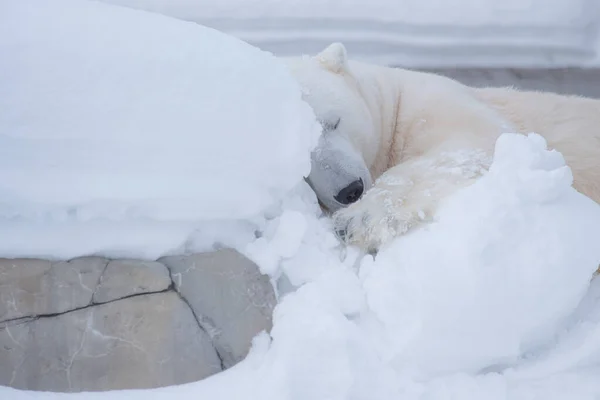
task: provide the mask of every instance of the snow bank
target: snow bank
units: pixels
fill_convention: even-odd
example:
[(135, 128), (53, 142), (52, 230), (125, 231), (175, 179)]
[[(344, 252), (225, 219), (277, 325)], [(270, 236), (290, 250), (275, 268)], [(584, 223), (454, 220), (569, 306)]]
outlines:
[(257, 1), (237, 0), (101, 0), (107, 2), (147, 10), (210, 26), (240, 38), (260, 48), (281, 55), (314, 54), (333, 42), (342, 40), (354, 59), (410, 67), (455, 67), (459, 66), (542, 67), (600, 65), (598, 49), (594, 46), (600, 24), (600, 4), (595, 0), (452, 0), (404, 0), (400, 3), (393, 0), (261, 0)]
[(70, 258), (93, 253), (124, 257), (155, 258), (166, 253), (183, 250), (185, 246), (211, 246), (217, 224), (223, 232), (218, 239), (236, 241), (254, 237), (254, 225), (244, 222), (243, 236), (227, 228), (258, 217), (310, 171), (309, 155), (320, 131), (310, 108), (301, 101), (300, 88), (274, 56), (212, 29), (150, 13), (85, 1), (1, 0), (0, 7), (0, 75), (3, 84), (0, 93), (0, 194), (0, 256)]

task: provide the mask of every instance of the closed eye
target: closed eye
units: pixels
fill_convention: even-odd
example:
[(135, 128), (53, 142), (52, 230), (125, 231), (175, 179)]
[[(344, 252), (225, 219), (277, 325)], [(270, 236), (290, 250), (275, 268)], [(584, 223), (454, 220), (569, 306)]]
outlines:
[(329, 121), (322, 121), (321, 123), (324, 132), (328, 132), (336, 130), (341, 120), (341, 118), (339, 118), (333, 122)]

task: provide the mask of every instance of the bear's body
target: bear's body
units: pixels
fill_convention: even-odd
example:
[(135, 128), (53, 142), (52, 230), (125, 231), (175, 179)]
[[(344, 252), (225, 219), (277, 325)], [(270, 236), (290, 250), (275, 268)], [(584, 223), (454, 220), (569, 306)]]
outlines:
[(322, 203), (332, 211), (336, 227), (344, 233), (346, 241), (366, 249), (375, 250), (392, 238), (402, 234), (433, 215), (440, 201), (458, 189), (475, 181), (490, 165), (496, 139), (503, 133), (538, 133), (546, 139), (549, 148), (560, 151), (573, 172), (575, 188), (600, 203), (600, 100), (538, 92), (522, 92), (509, 88), (471, 88), (448, 78), (432, 74), (348, 61), (343, 44), (333, 44), (315, 57), (293, 58), (285, 60), (304, 90), (304, 96), (324, 126), (323, 138), (313, 156), (313, 166), (309, 180)]

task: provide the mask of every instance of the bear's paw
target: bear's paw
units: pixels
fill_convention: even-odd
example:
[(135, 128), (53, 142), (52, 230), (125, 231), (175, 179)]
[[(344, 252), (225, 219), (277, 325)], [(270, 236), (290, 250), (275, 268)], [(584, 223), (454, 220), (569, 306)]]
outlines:
[(337, 235), (346, 245), (353, 245), (371, 253), (375, 252), (395, 238), (406, 233), (413, 227), (428, 219), (430, 213), (423, 205), (411, 204), (404, 197), (395, 197), (393, 191), (383, 189), (373, 188), (366, 193), (359, 201), (334, 213), (332, 218)]

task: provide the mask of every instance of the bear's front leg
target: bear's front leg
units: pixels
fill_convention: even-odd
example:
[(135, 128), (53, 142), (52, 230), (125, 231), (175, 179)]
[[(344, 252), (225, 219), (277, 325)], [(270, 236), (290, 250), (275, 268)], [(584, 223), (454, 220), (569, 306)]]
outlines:
[(439, 202), (459, 189), (472, 183), (488, 169), (492, 159), (486, 152), (478, 150), (460, 150), (462, 151), (442, 152), (414, 158), (391, 168), (378, 178), (371, 189), (357, 202), (334, 213), (333, 218), (335, 228), (342, 240), (348, 244), (355, 245), (367, 251), (375, 252), (394, 238), (404, 234), (412, 228), (432, 219), (435, 214)]

